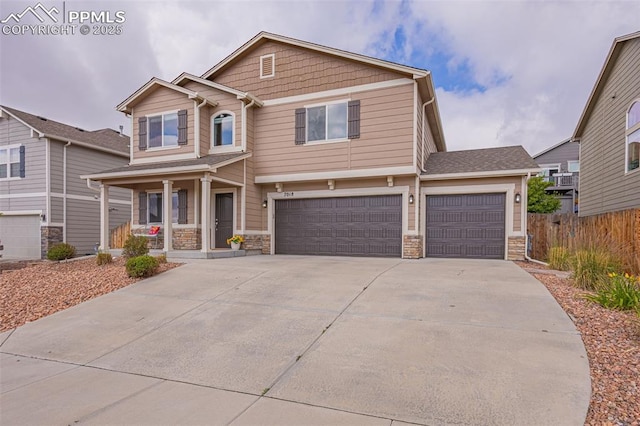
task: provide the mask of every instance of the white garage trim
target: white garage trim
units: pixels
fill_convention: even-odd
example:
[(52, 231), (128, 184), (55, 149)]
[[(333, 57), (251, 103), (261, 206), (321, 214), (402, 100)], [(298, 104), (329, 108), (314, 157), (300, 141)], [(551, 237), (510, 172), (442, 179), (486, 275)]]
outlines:
[[(409, 204), (408, 202), (410, 186), (396, 186), (394, 187), (360, 188), (331, 190), (322, 190), (271, 192), (267, 193), (268, 201), (268, 234), (271, 235), (270, 248), (270, 254), (275, 254), (275, 205), (274, 200), (293, 199), (328, 198), (341, 197), (368, 196), (397, 194), (402, 195), (402, 231), (403, 235), (408, 234), (408, 214)], [(404, 238), (402, 238), (402, 253), (404, 253)]]
[[(506, 193), (505, 206), (505, 261), (508, 256), (508, 237), (522, 236), (522, 232), (514, 232), (513, 227), (515, 184), (488, 184), (486, 185), (450, 186), (434, 187), (423, 187), (420, 191), (420, 198), (425, 199), (427, 195), (445, 195), (468, 194), (493, 193)], [(420, 218), (423, 237), (423, 252), (426, 256), (426, 203)]]

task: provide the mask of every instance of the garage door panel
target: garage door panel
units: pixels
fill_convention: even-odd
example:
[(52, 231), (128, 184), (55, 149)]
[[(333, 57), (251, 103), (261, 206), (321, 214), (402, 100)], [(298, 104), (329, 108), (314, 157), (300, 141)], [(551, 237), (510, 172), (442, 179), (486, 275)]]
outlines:
[(505, 247), (505, 206), (506, 198), (505, 194), (456, 194), (448, 195), (427, 196), (426, 255), (430, 257), (456, 257), (489, 258), (503, 259)]
[[(402, 195), (386, 195), (384, 196), (342, 197), (319, 199), (289, 200), (276, 200), (276, 223), (275, 236), (276, 254), (304, 254), (401, 257), (402, 228)], [(296, 227), (307, 230), (307, 236), (301, 239), (309, 240), (304, 245), (297, 242), (291, 229)], [(290, 216), (299, 216), (301, 220), (290, 221)]]
[(40, 249), (40, 215), (4, 215), (0, 220), (0, 240), (4, 246), (3, 257), (7, 259), (39, 259), (41, 256)]

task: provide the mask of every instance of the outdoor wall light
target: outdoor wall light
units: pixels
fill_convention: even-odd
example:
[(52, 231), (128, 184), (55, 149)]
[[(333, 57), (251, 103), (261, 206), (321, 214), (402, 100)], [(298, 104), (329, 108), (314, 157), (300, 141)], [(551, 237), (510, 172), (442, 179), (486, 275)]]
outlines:
[(268, 201), (266, 200), (265, 199), (262, 203), (262, 207), (265, 208), (269, 207), (268, 206)]
[(410, 194), (409, 197), (409, 204), (413, 204), (414, 202), (414, 198), (413, 194)]
[(516, 193), (515, 196), (515, 203), (520, 203), (521, 201), (521, 197), (520, 193)]

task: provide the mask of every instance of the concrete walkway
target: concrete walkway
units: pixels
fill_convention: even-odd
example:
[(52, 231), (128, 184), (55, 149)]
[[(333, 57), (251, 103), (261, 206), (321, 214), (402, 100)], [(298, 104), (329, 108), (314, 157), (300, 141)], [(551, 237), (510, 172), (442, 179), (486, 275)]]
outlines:
[(405, 423), (430, 424), (583, 425), (589, 401), (590, 387), (588, 363), (583, 344), (573, 324), (542, 285), (511, 262), (467, 260), (414, 260), (287, 256), (255, 256), (238, 258), (192, 261), (186, 265), (0, 335), (0, 424), (224, 424), (241, 425), (264, 424), (399, 425)]

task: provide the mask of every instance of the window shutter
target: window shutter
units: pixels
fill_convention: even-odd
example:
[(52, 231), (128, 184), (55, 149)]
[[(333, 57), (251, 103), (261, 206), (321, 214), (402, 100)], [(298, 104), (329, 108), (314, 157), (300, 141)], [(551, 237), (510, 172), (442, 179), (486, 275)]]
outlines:
[(295, 144), (298, 145), (305, 144), (306, 140), (306, 108), (300, 108), (295, 110)]
[(145, 117), (140, 117), (138, 121), (139, 125), (139, 134), (138, 132), (139, 140), (139, 150), (146, 150), (147, 146), (147, 118)]
[(187, 145), (187, 109), (178, 111), (178, 145)]
[(178, 191), (178, 224), (187, 224), (187, 189), (182, 189)]
[(360, 137), (360, 100), (350, 101), (348, 104), (348, 138), (353, 139)]
[(147, 196), (146, 192), (142, 191), (138, 193), (139, 201), (139, 224), (147, 224)]
[(21, 179), (22, 178), (24, 178), (26, 174), (26, 170), (25, 163), (26, 163), (25, 158), (25, 146), (21, 145), (19, 149), (20, 161), (20, 166), (19, 171)]

